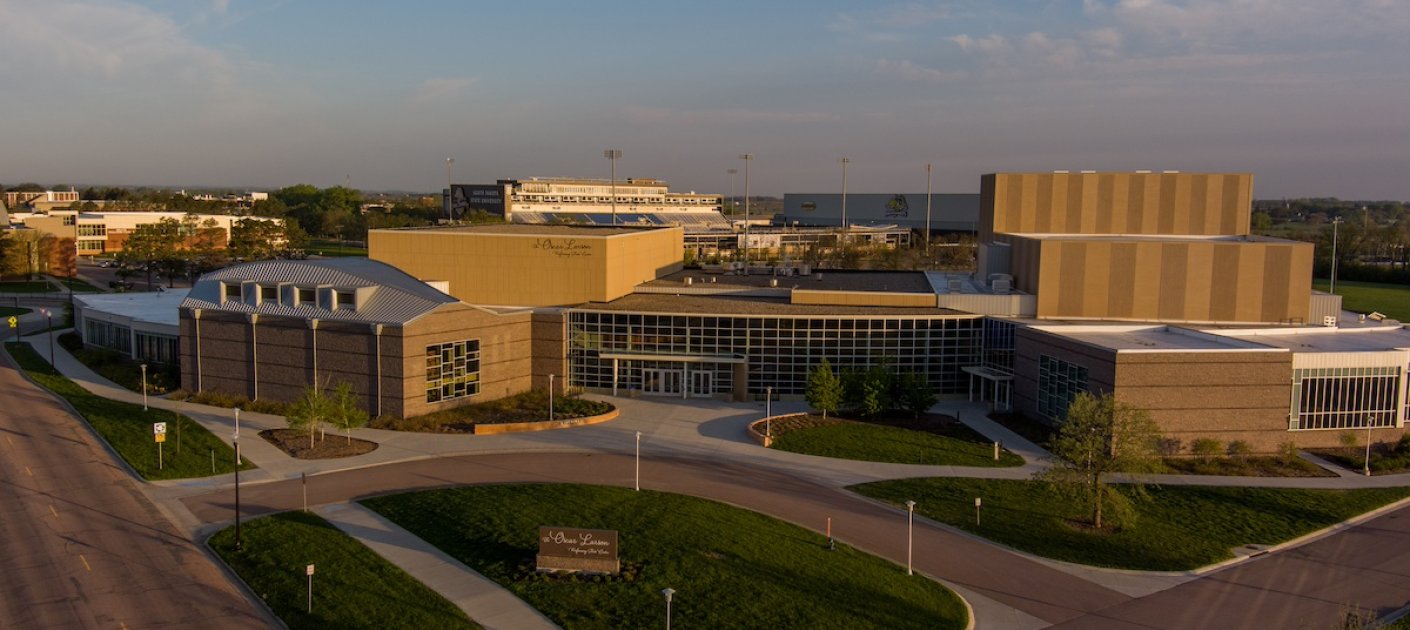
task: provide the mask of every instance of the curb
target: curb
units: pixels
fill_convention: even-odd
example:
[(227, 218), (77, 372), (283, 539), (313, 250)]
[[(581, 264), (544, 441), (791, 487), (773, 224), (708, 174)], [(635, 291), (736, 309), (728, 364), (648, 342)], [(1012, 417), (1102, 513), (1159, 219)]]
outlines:
[(603, 423), (616, 419), (619, 415), (619, 411), (614, 404), (612, 410), (600, 415), (562, 420), (488, 424), (478, 424), (474, 425), (473, 435), (494, 435), (521, 432), (531, 432), (564, 429)]

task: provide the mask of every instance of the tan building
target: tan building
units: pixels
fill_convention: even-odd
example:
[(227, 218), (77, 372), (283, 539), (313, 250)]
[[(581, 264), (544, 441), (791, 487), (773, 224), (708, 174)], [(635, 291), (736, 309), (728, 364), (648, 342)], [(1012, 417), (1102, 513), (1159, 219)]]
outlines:
[(448, 293), (470, 304), (507, 306), (562, 306), (594, 301), (610, 301), (630, 293), (637, 284), (682, 269), (683, 231), (680, 227), (644, 228), (583, 227), (554, 225), (497, 224), (441, 228), (369, 230), (369, 257), (396, 267), (419, 278), (449, 283)]

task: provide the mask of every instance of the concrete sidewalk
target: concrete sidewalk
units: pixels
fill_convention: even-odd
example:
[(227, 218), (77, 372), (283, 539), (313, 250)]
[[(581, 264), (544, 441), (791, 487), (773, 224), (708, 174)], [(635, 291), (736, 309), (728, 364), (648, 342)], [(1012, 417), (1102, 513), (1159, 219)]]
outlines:
[(337, 527), (447, 599), (488, 630), (549, 630), (559, 628), (540, 613), (513, 594), (442, 551), (376, 513), (354, 502), (323, 505), (313, 511)]

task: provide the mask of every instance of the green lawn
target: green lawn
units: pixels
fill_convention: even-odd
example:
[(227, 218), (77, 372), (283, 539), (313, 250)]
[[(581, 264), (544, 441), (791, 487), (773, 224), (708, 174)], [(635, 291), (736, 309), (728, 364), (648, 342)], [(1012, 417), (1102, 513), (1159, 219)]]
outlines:
[(10, 282), (0, 282), (0, 293), (47, 293), (55, 291), (54, 287), (45, 281), (20, 281)]
[[(244, 522), (241, 530), (242, 552), (233, 551), (234, 526), (224, 529), (211, 537), (210, 546), (290, 628), (413, 628), (420, 630), (444, 628), (479, 628), (458, 607), (318, 516), (301, 512), (287, 512)], [(308, 580), (305, 568), (314, 563), (312, 614), (308, 613)]]
[[(1343, 296), (1343, 309), (1363, 313), (1379, 312), (1391, 318), (1404, 322), (1410, 322), (1410, 288), (1404, 285), (1360, 282), (1338, 281), (1336, 293)], [(1327, 280), (1314, 280), (1314, 288), (1325, 292), (1330, 288)]]
[[(52, 369), (46, 359), (26, 344), (12, 342), (5, 345), (10, 354), (32, 379), (68, 401), (122, 458), (141, 476), (150, 480), (202, 477), (233, 472), (234, 450), (186, 416), (154, 408), (143, 412), (141, 405), (114, 401), (94, 395)], [(159, 469), (158, 448), (153, 435), (153, 425), (157, 422), (167, 422), (167, 438), (161, 449), (162, 463)], [(254, 467), (242, 458), (243, 470)], [(212, 468), (212, 451), (214, 451), (214, 472)]]
[[(1234, 557), (1231, 550), (1246, 544), (1277, 544), (1334, 524), (1410, 495), (1410, 488), (1331, 490), (1174, 486), (1150, 488), (1150, 501), (1138, 504), (1140, 516), (1133, 525), (1113, 533), (1094, 533), (1071, 524), (1082, 517), (1043, 483), (1032, 481), (928, 478), (877, 482), (852, 487), (858, 493), (899, 505), (915, 499), (918, 513), (1014, 548), (1063, 561), (1114, 568), (1148, 570), (1190, 570)], [(975, 526), (974, 498), (983, 498), (981, 525)]]
[(992, 467), (1022, 466), (1025, 461), (1019, 456), (1003, 450), (998, 461), (994, 460), (992, 443), (962, 425), (948, 435), (861, 422), (846, 422), (791, 430), (777, 437), (772, 447), (779, 450), (811, 455), (864, 461), (911, 464)]
[(346, 244), (337, 240), (319, 239), (312, 239), (304, 250), (307, 254), (320, 256), (337, 257), (366, 257), (368, 253), (367, 248)]
[(94, 286), (78, 278), (69, 279), (65, 277), (53, 276), (55, 282), (62, 286), (67, 287), (71, 286), (74, 293), (95, 293), (102, 292), (102, 289)]
[[(96, 373), (110, 381), (136, 393), (142, 393), (143, 384), (141, 364), (122, 353), (108, 349), (96, 348), (84, 348), (81, 337), (75, 332), (67, 332), (58, 337), (59, 344), (77, 360)], [(177, 366), (149, 363), (146, 381), (148, 395), (163, 395), (179, 387), (180, 376)]]
[[(822, 535), (749, 511), (706, 500), (674, 494), (585, 485), (555, 484), (480, 486), (422, 492), (369, 499), (367, 505), (512, 591), (565, 628), (647, 628), (664, 626), (663, 588), (674, 588), (673, 622), (684, 628), (963, 628), (968, 618), (961, 600), (937, 583), (918, 576), (909, 577), (897, 565), (842, 545), (830, 552)], [(624, 574), (615, 578), (552, 578), (534, 573), (537, 527), (547, 525), (618, 530)]]

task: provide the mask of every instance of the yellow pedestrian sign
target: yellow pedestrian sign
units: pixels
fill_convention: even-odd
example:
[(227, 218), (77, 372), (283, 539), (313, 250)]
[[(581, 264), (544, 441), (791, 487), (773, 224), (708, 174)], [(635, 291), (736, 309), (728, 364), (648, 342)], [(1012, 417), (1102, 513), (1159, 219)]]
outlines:
[(18, 322), (18, 318), (15, 316), (8, 316), (8, 322), (9, 328), (17, 328)]
[(158, 443), (163, 443), (166, 439), (166, 433), (160, 433), (155, 435), (155, 441)]

